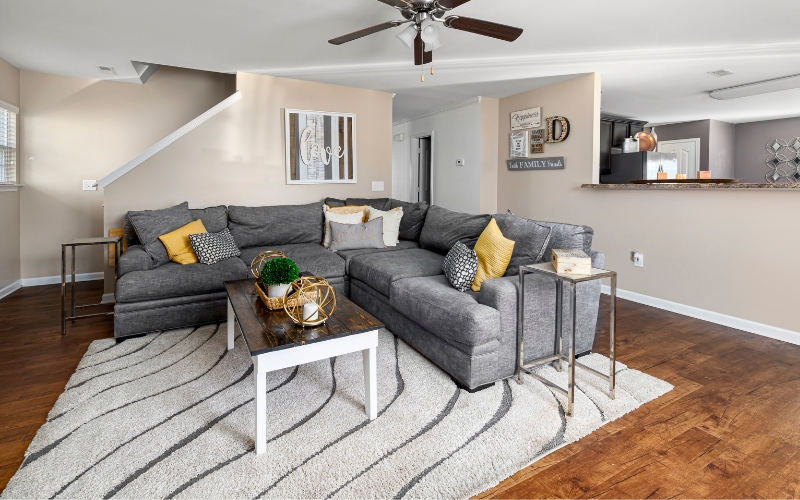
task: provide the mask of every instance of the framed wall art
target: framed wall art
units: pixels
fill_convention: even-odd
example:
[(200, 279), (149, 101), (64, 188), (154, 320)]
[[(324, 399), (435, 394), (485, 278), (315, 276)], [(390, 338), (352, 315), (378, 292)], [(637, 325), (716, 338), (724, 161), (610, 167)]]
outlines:
[(528, 133), (525, 131), (520, 131), (518, 132), (511, 132), (510, 139), (510, 158), (528, 158)]
[(540, 154), (544, 153), (545, 133), (545, 129), (530, 130), (530, 154)]
[(513, 131), (525, 129), (536, 128), (541, 126), (541, 107), (536, 107), (511, 113), (511, 130)]
[(287, 184), (357, 183), (356, 124), (356, 114), (285, 109), (286, 171)]

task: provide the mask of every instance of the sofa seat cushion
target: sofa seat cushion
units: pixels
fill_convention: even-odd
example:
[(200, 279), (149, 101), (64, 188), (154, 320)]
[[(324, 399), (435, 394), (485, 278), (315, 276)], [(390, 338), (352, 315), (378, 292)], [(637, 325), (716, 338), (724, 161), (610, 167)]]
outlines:
[(212, 265), (206, 265), (201, 263), (184, 265), (171, 262), (147, 271), (132, 271), (119, 278), (115, 290), (116, 301), (121, 303), (205, 294), (224, 291), (224, 281), (243, 279), (249, 277), (249, 270), (242, 260), (235, 258), (231, 258)]
[(370, 248), (349, 250), (337, 251), (336, 253), (340, 256), (345, 259), (345, 270), (348, 275), (350, 272), (350, 264), (355, 257), (362, 255), (400, 250), (415, 249), (419, 248), (419, 244), (413, 241), (400, 240), (396, 246), (383, 248)]
[(241, 250), (241, 258), (248, 268), (255, 257), (261, 252), (267, 250), (277, 250), (283, 252), (287, 257), (295, 262), (301, 272), (308, 272), (314, 275), (329, 278), (341, 277), (345, 275), (345, 259), (325, 248), (318, 243), (306, 243), (304, 244), (295, 244), (259, 247), (253, 247)]
[(494, 308), (478, 303), (474, 295), (460, 292), (452, 287), (445, 276), (432, 276), (397, 280), (391, 286), (390, 303), (394, 309), (435, 335), (456, 345), (460, 344), (471, 348), (496, 341), (500, 333), (500, 312)]
[(393, 282), (399, 280), (407, 278), (442, 275), (442, 264), (445, 256), (422, 249), (407, 249), (367, 254), (354, 257), (349, 266), (349, 275), (353, 278), (360, 280), (384, 295), (390, 296), (390, 289)]

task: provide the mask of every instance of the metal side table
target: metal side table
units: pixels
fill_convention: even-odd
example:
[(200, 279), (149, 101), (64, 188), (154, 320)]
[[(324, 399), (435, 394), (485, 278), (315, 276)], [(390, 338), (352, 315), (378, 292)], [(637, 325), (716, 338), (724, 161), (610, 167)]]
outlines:
[[(537, 380), (567, 396), (568, 400), (567, 416), (572, 416), (574, 404), (575, 374), (576, 366), (608, 381), (610, 398), (614, 399), (616, 365), (615, 360), (615, 348), (616, 290), (617, 272), (593, 268), (590, 275), (577, 275), (557, 274), (551, 262), (520, 267), (520, 292), (518, 294), (517, 341), (517, 380), (521, 385), (523, 372), (527, 373)], [(610, 310), (610, 363), (608, 376), (576, 361), (575, 356), (576, 322), (576, 292), (578, 283), (594, 280), (601, 280), (609, 277), (611, 281)], [(525, 277), (529, 273), (540, 274), (554, 279), (556, 287), (555, 354), (537, 359), (525, 365), (523, 348), (524, 340), (524, 301)], [(568, 387), (565, 389), (541, 377), (532, 371), (534, 367), (554, 362), (559, 373), (563, 368), (562, 361), (568, 362)], [(566, 281), (570, 287), (570, 319), (571, 323), (569, 357), (564, 357), (563, 352), (563, 285)]]
[[(79, 246), (96, 245), (114, 245), (114, 264), (115, 282), (118, 275), (118, 259), (120, 252), (122, 236), (116, 236), (114, 237), (80, 238), (62, 244), (61, 302), (61, 334), (66, 335), (66, 324), (67, 320), (74, 321), (78, 319), (100, 316), (113, 315), (113, 311), (109, 312), (82, 315), (76, 317), (76, 309), (80, 309), (100, 306), (105, 304), (100, 303), (76, 306), (75, 291), (75, 247)], [(71, 247), (71, 268), (70, 315), (67, 314), (66, 293), (66, 251), (67, 247)]]

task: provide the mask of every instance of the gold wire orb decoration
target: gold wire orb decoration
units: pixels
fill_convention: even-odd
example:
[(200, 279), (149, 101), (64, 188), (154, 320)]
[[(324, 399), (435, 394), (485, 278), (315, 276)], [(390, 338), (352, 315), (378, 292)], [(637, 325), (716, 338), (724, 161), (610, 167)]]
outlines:
[[(323, 278), (315, 276), (306, 276), (294, 281), (288, 289), (284, 298), (284, 309), (293, 322), (303, 327), (321, 325), (331, 317), (336, 307), (336, 293), (332, 286)], [(290, 298), (295, 300), (288, 300)]]
[(250, 266), (250, 270), (253, 275), (256, 279), (260, 279), (261, 272), (266, 262), (273, 259), (278, 258), (283, 258), (287, 257), (281, 252), (276, 250), (268, 250), (258, 254), (252, 261)]

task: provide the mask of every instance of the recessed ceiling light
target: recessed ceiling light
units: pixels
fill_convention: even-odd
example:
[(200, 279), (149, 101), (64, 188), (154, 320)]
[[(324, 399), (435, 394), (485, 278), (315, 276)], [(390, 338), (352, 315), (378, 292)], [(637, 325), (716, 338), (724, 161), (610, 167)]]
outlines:
[(711, 71), (713, 72), (708, 72), (708, 74), (719, 77), (730, 76), (728, 75), (733, 75), (734, 73), (728, 70), (724, 69), (719, 69), (721, 70)]
[(117, 73), (113, 67), (105, 66), (97, 66), (100, 72), (104, 74), (114, 75), (118, 74)]

